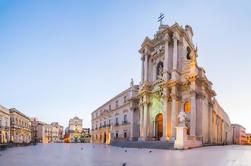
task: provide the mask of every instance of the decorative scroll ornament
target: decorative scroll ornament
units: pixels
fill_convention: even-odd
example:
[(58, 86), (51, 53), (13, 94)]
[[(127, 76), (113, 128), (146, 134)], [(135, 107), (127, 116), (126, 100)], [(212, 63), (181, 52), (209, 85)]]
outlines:
[(163, 52), (164, 48), (164, 45), (158, 45), (160, 46), (156, 46), (154, 49), (154, 54), (160, 54), (162, 50)]

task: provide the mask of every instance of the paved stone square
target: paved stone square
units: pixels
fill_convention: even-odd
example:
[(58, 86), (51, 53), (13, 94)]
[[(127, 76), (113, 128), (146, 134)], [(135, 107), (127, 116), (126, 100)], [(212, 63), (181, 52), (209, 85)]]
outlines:
[(11, 148), (5, 151), (0, 151), (0, 166), (120, 166), (124, 163), (128, 166), (180, 166), (251, 166), (251, 146), (240, 146), (236, 145), (226, 146), (215, 146), (193, 149), (184, 151), (174, 150), (161, 150), (151, 149), (151, 153), (149, 149), (135, 149), (114, 147), (106, 145), (78, 144), (39, 144), (34, 146)]

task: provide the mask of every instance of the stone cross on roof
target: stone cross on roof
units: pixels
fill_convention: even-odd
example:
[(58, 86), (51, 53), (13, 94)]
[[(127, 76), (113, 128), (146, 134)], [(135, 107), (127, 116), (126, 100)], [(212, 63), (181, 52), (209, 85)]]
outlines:
[(158, 23), (159, 21), (161, 26), (162, 25), (162, 21), (164, 18), (164, 14), (162, 13), (160, 13), (160, 16), (158, 18)]

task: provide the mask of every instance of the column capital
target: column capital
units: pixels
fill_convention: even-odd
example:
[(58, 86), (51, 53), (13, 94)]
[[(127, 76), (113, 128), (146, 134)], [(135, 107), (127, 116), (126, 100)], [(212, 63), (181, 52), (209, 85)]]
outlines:
[(170, 96), (170, 93), (167, 89), (167, 91), (163, 93), (162, 98), (163, 96), (164, 101), (167, 101)]
[(179, 34), (176, 32), (174, 32), (172, 38), (175, 42), (176, 41), (180, 39)]
[(150, 51), (149, 48), (145, 47), (143, 51), (144, 56), (146, 56), (150, 55)]
[(142, 52), (141, 56), (141, 60), (144, 61), (145, 60), (145, 56)]
[(205, 93), (201, 92), (200, 92), (197, 94), (198, 98), (203, 99), (207, 98), (206, 97)]
[(172, 100), (177, 100), (178, 99), (178, 95), (175, 93), (171, 93), (170, 95)]
[(170, 37), (168, 33), (167, 32), (164, 36), (163, 40), (166, 42), (170, 42)]
[(195, 95), (196, 97), (197, 92), (194, 90), (190, 90), (190, 95), (194, 97)]

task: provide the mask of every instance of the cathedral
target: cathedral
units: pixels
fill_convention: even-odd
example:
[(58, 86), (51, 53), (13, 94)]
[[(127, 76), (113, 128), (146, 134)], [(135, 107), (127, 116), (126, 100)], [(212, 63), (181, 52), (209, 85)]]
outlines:
[(141, 80), (139, 92), (140, 127), (140, 135), (139, 140), (151, 140), (174, 141), (176, 136), (176, 128), (178, 124), (178, 118), (179, 112), (183, 111), (186, 115), (185, 124), (187, 128), (187, 132), (188, 136), (201, 140), (204, 144), (219, 143), (227, 143), (231, 141), (231, 124), (228, 116), (220, 106), (215, 98), (216, 94), (212, 88), (212, 84), (207, 78), (205, 74), (205, 70), (197, 65), (197, 49), (192, 41), (193, 33), (192, 29), (188, 24), (184, 28), (176, 23), (171, 26), (161, 24), (153, 39), (146, 37), (141, 46), (140, 50), (142, 66), (141, 73)]
[[(177, 138), (177, 129), (182, 121), (187, 141), (196, 141), (202, 144), (230, 144), (232, 140), (232, 130), (229, 117), (219, 104), (215, 98), (216, 94), (212, 87), (212, 82), (209, 81), (205, 74), (205, 70), (197, 64), (197, 48), (193, 43), (193, 31), (191, 26), (187, 25), (185, 27), (181, 26), (177, 23), (171, 26), (165, 25), (161, 23), (153, 38), (146, 37), (141, 46), (139, 51), (141, 60), (141, 78), (140, 85), (132, 85), (125, 91), (129, 94), (126, 97), (122, 95), (126, 101), (124, 101), (124, 105), (128, 104), (127, 107), (119, 107), (117, 98), (122, 96), (120, 95), (116, 96), (108, 102), (100, 107), (92, 113), (92, 142), (97, 143), (107, 143), (118, 140), (145, 141), (165, 141), (174, 143)], [(105, 142), (104, 141), (104, 132), (107, 137)], [(115, 108), (111, 108), (114, 101)], [(118, 123), (121, 118), (122, 124)], [(181, 114), (184, 118), (179, 118)], [(126, 124), (122, 123), (126, 120)], [(109, 126), (103, 124), (108, 124), (109, 121)]]

